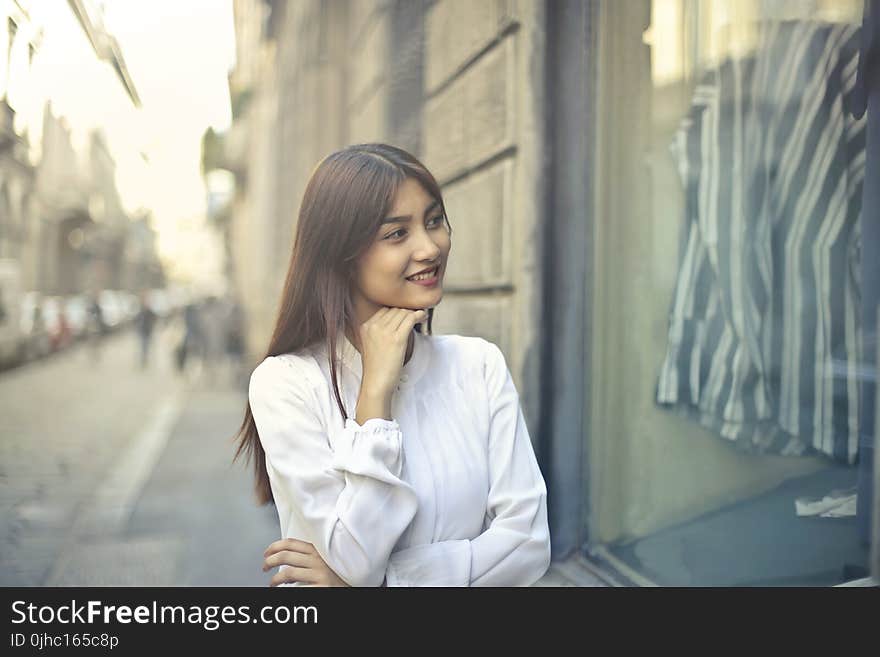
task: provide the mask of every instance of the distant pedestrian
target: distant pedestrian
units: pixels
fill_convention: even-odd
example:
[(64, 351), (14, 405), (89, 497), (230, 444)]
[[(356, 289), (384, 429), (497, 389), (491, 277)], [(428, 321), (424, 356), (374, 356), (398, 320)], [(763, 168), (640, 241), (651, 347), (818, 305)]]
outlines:
[(175, 350), (175, 364), (178, 372), (182, 373), (186, 372), (187, 363), (194, 357), (202, 359), (204, 350), (204, 334), (200, 312), (198, 306), (195, 302), (190, 302), (185, 306), (183, 315), (184, 323), (184, 332), (182, 340)]
[(152, 308), (146, 293), (145, 292), (140, 295), (140, 308), (135, 318), (135, 326), (140, 342), (140, 361), (141, 369), (145, 369), (148, 363), (153, 331), (158, 317)]
[(245, 359), (245, 319), (244, 310), (241, 303), (232, 295), (228, 301), (226, 321), (226, 354), (230, 364), (232, 384), (237, 385), (242, 384), (246, 387), (249, 374), (246, 370)]
[(87, 339), (89, 343), (89, 349), (93, 362), (99, 362), (101, 354), (101, 340), (107, 331), (107, 327), (102, 309), (97, 294), (93, 294), (89, 302), (88, 309), (88, 318)]
[(204, 359), (205, 371), (208, 383), (212, 385), (216, 384), (219, 378), (218, 374), (226, 351), (226, 315), (223, 302), (217, 297), (212, 295), (207, 298), (203, 306), (201, 315), (204, 338)]

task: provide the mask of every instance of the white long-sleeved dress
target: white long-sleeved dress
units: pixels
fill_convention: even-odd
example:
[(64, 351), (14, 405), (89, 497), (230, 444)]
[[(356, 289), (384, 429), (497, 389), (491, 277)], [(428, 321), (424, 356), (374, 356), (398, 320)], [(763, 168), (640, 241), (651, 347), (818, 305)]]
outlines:
[[(331, 386), (326, 347), (321, 345), (292, 354), (268, 357), (251, 374), (249, 389), (250, 406), (266, 456), (266, 464), (283, 536), (311, 542), (334, 573), (353, 586), (429, 586), (529, 586), (544, 574), (550, 563), (550, 541), (546, 505), (546, 487), (533, 451), (516, 390), (501, 350), (483, 338), (452, 335), (427, 336), (414, 332), (414, 353), (402, 369), (399, 386), (392, 399), (392, 421), (374, 417), (360, 425), (351, 417), (343, 422)], [(350, 416), (354, 416), (362, 373), (361, 356), (344, 335), (339, 334), (340, 393)]]

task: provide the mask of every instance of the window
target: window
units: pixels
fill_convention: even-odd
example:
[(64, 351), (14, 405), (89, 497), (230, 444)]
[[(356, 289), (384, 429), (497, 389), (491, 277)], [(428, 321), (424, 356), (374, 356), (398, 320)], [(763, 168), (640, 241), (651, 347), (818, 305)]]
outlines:
[(861, 488), (859, 411), (864, 377), (875, 371), (860, 355), (867, 336), (861, 330), (860, 216), (865, 160), (865, 122), (848, 111), (858, 60), (862, 1), (657, 0), (641, 3), (600, 3), (596, 207), (594, 227), (589, 440), (590, 519), (588, 551), (638, 580), (665, 585), (835, 585), (868, 576), (869, 526), (857, 516)]

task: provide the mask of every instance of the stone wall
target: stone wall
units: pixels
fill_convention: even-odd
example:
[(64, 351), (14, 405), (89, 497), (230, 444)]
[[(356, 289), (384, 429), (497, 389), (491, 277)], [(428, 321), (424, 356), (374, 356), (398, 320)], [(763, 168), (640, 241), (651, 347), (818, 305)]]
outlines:
[(538, 352), (540, 308), (539, 228), (543, 194), (543, 4), (526, 0), (467, 1), (463, 0), (302, 0), (274, 5), (269, 37), (273, 51), (260, 74), (261, 99), (249, 114), (250, 155), (246, 202), (239, 198), (233, 233), (250, 245), (235, 247), (240, 288), (253, 307), (250, 347), (253, 357), (262, 356), (273, 323), (289, 258), (300, 202), (308, 177), (323, 156), (348, 144), (385, 140), (414, 152), (441, 182), (454, 233), (445, 298), (435, 314), (435, 332), (483, 336), (499, 345), (506, 356), (521, 396), (530, 428), (537, 427), (539, 380)]

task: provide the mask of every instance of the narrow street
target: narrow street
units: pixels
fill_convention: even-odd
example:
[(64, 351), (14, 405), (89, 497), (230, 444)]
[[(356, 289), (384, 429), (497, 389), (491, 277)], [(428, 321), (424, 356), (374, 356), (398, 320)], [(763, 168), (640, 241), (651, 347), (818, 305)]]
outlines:
[(0, 583), (4, 586), (130, 585), (219, 586), (263, 586), (270, 577), (260, 571), (262, 550), (278, 535), (274, 508), (257, 508), (252, 500), (249, 474), (241, 464), (231, 464), (233, 436), (241, 420), (245, 396), (217, 371), (212, 377), (192, 366), (183, 377), (173, 369), (171, 353), (181, 327), (174, 324), (157, 327), (149, 368), (139, 369), (137, 337), (130, 329), (105, 339), (97, 353), (84, 343), (48, 359), (2, 373), (0, 391), (3, 442), (0, 446)]

